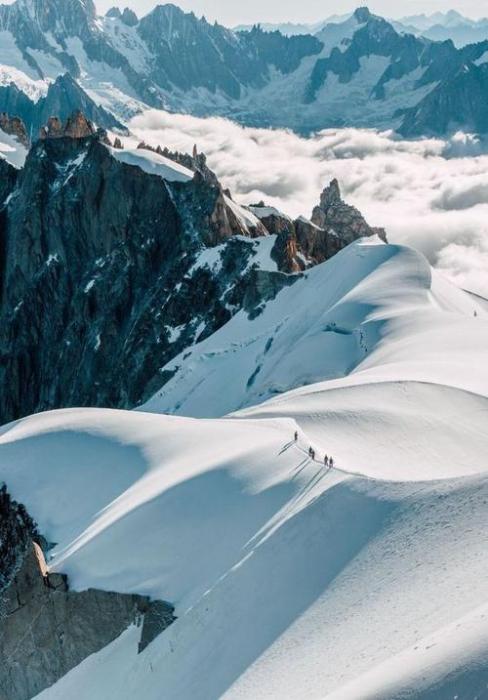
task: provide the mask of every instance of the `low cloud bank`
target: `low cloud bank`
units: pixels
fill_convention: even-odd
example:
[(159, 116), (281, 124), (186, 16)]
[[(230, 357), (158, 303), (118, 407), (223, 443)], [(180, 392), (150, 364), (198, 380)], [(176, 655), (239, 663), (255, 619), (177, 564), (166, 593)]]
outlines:
[(335, 176), (339, 179), (345, 198), (361, 210), (371, 225), (385, 226), (391, 242), (404, 243), (420, 249), (435, 267), (441, 270), (459, 285), (484, 296), (488, 296), (488, 156), (485, 152), (485, 145), (473, 136), (458, 134), (450, 140), (430, 139), (415, 141), (401, 140), (392, 133), (348, 128), (327, 130), (307, 139), (287, 131), (244, 128), (230, 121), (218, 118), (204, 119), (152, 110), (133, 118), (130, 127), (137, 139), (190, 153), (194, 145), (207, 154), (209, 165), (240, 202), (248, 204), (263, 200), (293, 216), (301, 214), (309, 216), (324, 186)]

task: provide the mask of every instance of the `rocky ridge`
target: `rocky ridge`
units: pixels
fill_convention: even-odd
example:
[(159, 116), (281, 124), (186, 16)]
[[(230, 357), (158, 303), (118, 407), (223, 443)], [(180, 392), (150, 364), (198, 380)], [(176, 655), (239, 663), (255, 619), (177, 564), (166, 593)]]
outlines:
[(262, 202), (249, 208), (259, 218), (269, 232), (277, 236), (272, 252), (280, 270), (290, 273), (302, 271), (313, 265), (322, 263), (344, 248), (348, 244), (361, 237), (378, 236), (386, 242), (386, 233), (384, 229), (369, 226), (359, 210), (343, 201), (338, 181), (334, 179), (323, 191), (320, 198), (320, 204), (315, 207), (310, 220), (302, 216), (293, 221), (288, 217), (272, 207), (268, 207)]
[[(118, 160), (104, 133), (95, 130), (88, 120), (79, 113), (63, 124), (53, 119), (41, 139), (32, 147), (21, 172), (0, 160), (1, 177), (0, 234), (4, 246), (0, 259), (2, 282), (0, 301), (0, 415), (1, 423), (42, 410), (73, 406), (134, 407), (145, 401), (169, 379), (164, 366), (175, 356), (216, 331), (241, 309), (253, 316), (286, 285), (294, 283), (296, 273), (333, 255), (356, 236), (374, 234), (355, 210), (339, 231), (330, 226), (325, 212), (321, 227), (304, 219), (293, 222), (278, 212), (276, 216), (266, 216), (267, 209), (239, 207), (210, 171), (202, 154), (179, 155), (163, 149), (147, 155), (164, 165), (165, 173), (172, 162), (185, 165), (190, 176), (183, 182), (144, 172), (141, 168)], [(259, 254), (262, 243), (271, 235), (276, 236), (265, 261)], [(330, 220), (337, 229), (337, 217)]]

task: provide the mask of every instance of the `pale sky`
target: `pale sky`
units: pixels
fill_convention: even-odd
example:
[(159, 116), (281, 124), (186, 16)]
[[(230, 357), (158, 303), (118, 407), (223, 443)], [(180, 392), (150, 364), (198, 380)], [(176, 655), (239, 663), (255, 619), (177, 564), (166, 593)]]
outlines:
[[(456, 9), (466, 16), (481, 17), (488, 16), (488, 0), (482, 0), (422, 0), (371, 0), (367, 2), (359, 0), (173, 0), (176, 4), (186, 11), (192, 11), (198, 16), (205, 15), (210, 22), (216, 19), (221, 23), (230, 26), (242, 23), (267, 22), (307, 22), (318, 21), (336, 13), (342, 14), (352, 10), (361, 5), (367, 4), (371, 10), (377, 14), (390, 17), (397, 17), (414, 14)], [(100, 11), (104, 12), (115, 4), (121, 7), (130, 6), (141, 16), (158, 4), (165, 4), (154, 0), (95, 0)]]
[[(316, 22), (335, 14), (344, 14), (366, 4), (371, 11), (379, 15), (392, 18), (424, 13), (430, 14), (434, 12), (454, 9), (466, 16), (474, 18), (488, 17), (488, 0), (368, 0), (316, 0), (171, 0), (186, 11), (192, 11), (198, 16), (205, 15), (210, 22), (215, 20), (227, 26), (232, 27), (238, 24), (249, 24), (263, 22)], [(116, 4), (121, 8), (128, 6), (135, 10), (138, 16), (142, 16), (151, 10), (156, 4), (164, 4), (170, 0), (94, 0), (101, 15)], [(0, 0), (0, 4), (10, 4), (15, 0)]]

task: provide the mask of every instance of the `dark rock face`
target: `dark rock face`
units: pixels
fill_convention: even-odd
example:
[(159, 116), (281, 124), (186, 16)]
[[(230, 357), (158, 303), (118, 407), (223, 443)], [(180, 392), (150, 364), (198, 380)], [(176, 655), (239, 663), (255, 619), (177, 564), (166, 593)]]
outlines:
[[(150, 396), (162, 384), (160, 369), (184, 348), (214, 332), (241, 308), (246, 291), (246, 270), (252, 255), (252, 242), (234, 238), (234, 234), (261, 235), (265, 230), (246, 231), (226, 201), (221, 187), (198, 175), (189, 183), (170, 182), (115, 160), (96, 136), (76, 139), (63, 137), (41, 140), (34, 146), (20, 175), (1, 163), (10, 178), (9, 199), (0, 214), (0, 236), (4, 246), (1, 262), (0, 385), (5, 388), (0, 399), (0, 422), (42, 410), (61, 406), (100, 405), (131, 408)], [(194, 265), (207, 246), (223, 245), (220, 271), (215, 274), (209, 266)]]
[(302, 253), (303, 257), (315, 264), (321, 263), (331, 258), (347, 245), (346, 241), (338, 236), (329, 226), (328, 222), (324, 221), (323, 228), (304, 218), (296, 220), (295, 226), (296, 230), (297, 247)]
[[(29, 539), (20, 558), (17, 570), (0, 593), (0, 651), (2, 662), (0, 669), (0, 697), (10, 700), (28, 700), (54, 683), (89, 656), (111, 643), (131, 625), (136, 624), (142, 627), (139, 653), (176, 619), (171, 605), (162, 601), (152, 601), (145, 596), (123, 594), (91, 589), (81, 592), (70, 591), (66, 577), (58, 574), (43, 575), (31, 540)], [(29, 528), (25, 527), (24, 531), (26, 538)]]
[(271, 64), (284, 73), (290, 72), (296, 68), (304, 56), (316, 54), (321, 50), (322, 44), (313, 37), (285, 37), (278, 32), (268, 34), (256, 28), (250, 33), (235, 34), (216, 23), (211, 25), (204, 19), (197, 19), (193, 13), (186, 14), (175, 5), (159, 5), (138, 23), (137, 30), (155, 58), (151, 78), (158, 86), (164, 89), (173, 86), (185, 90), (202, 86), (214, 93), (218, 88), (231, 98), (239, 99), (242, 85), (258, 87), (264, 85)]
[(131, 27), (137, 25), (139, 21), (137, 16), (135, 12), (129, 8), (126, 7), (121, 15), (121, 19), (124, 24)]
[[(0, 158), (0, 220), (2, 216), (2, 209), (7, 198), (13, 191), (17, 180), (18, 172), (15, 168), (2, 158)], [(2, 258), (5, 245), (5, 241), (0, 241), (0, 259)]]
[(454, 76), (445, 79), (414, 108), (408, 111), (399, 130), (404, 136), (417, 136), (427, 134), (446, 134), (458, 128), (463, 128), (474, 132), (483, 133), (488, 132), (488, 104), (486, 98), (488, 87), (488, 66), (469, 63), (462, 66)]
[(31, 539), (38, 536), (35, 524), (28, 514), (24, 506), (12, 500), (4, 484), (0, 488), (0, 594), (9, 584), (20, 565)]

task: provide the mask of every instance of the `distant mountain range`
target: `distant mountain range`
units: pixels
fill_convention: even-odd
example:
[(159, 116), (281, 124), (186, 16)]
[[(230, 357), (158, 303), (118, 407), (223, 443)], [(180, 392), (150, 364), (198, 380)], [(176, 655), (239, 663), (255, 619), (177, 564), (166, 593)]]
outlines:
[[(435, 41), (443, 41), (451, 39), (456, 46), (460, 48), (470, 43), (474, 43), (488, 39), (488, 17), (477, 20), (466, 17), (454, 10), (446, 12), (436, 12), (430, 15), (422, 14), (403, 17), (399, 19), (388, 19), (397, 31), (425, 37)], [(260, 27), (265, 31), (279, 31), (286, 36), (309, 34), (315, 34), (329, 24), (339, 24), (350, 18), (352, 13), (342, 15), (334, 15), (316, 23), (260, 23)], [(236, 26), (235, 31), (251, 31), (253, 24)]]
[[(33, 135), (50, 111), (64, 118), (74, 109), (80, 109), (101, 127), (120, 128), (132, 115), (150, 106), (202, 116), (222, 115), (247, 125), (291, 128), (301, 133), (345, 126), (393, 129), (406, 136), (443, 135), (458, 129), (482, 132), (488, 131), (488, 108), (486, 86), (488, 79), (488, 40), (457, 49), (452, 41), (436, 41), (408, 32), (363, 8), (346, 17), (335, 17), (312, 34), (288, 35), (254, 26), (250, 31), (234, 31), (182, 11), (174, 5), (161, 5), (141, 19), (131, 10), (111, 9), (104, 18), (97, 15), (93, 0), (18, 0), (10, 5), (0, 5), (0, 110), (23, 118)], [(439, 15), (428, 18), (406, 18), (431, 32), (439, 25)], [(460, 22), (458, 15), (451, 13), (442, 17), (446, 28)]]
[(466, 17), (453, 9), (445, 13), (437, 12), (431, 15), (422, 14), (403, 18), (392, 24), (400, 30), (420, 35), (435, 41), (452, 40), (459, 49), (467, 44), (485, 41), (488, 37), (488, 17), (476, 20)]

